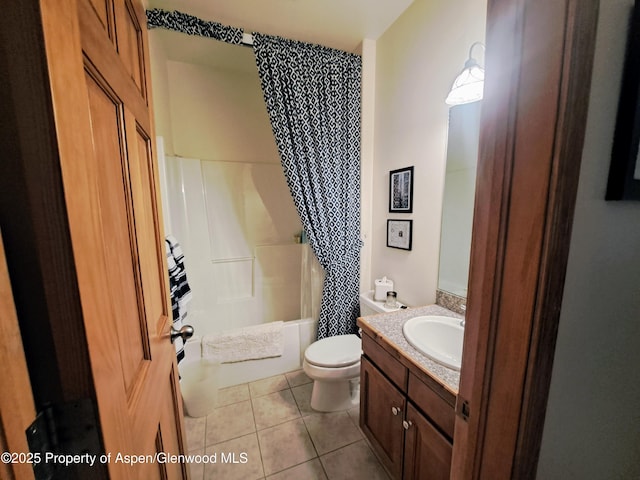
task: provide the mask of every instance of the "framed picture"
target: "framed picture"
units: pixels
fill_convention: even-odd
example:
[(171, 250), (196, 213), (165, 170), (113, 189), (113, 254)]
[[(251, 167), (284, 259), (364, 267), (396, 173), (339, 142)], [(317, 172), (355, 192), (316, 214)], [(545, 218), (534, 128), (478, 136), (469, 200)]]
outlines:
[(618, 108), (607, 188), (605, 200), (640, 200), (640, 158), (639, 154), (640, 132), (640, 58), (637, 54), (640, 44), (640, 7), (634, 9), (629, 32), (622, 84)]
[(411, 250), (412, 244), (412, 220), (397, 220), (387, 219), (387, 247), (402, 249), (407, 250)]
[(413, 174), (414, 166), (406, 168), (390, 171), (389, 203), (389, 212), (398, 213), (412, 213), (413, 195)]

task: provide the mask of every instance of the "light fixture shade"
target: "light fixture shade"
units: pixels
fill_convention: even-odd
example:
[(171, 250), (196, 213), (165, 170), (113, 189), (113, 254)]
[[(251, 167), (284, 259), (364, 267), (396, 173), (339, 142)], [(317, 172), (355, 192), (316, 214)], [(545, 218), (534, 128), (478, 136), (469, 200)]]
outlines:
[(482, 100), (484, 87), (484, 70), (474, 61), (471, 58), (465, 65), (464, 70), (457, 76), (445, 101), (450, 106), (469, 103)]

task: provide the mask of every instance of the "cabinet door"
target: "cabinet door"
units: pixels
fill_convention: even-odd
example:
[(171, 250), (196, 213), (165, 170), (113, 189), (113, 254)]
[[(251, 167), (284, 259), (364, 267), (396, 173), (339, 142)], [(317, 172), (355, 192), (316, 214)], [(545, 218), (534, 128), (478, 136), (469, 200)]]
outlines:
[(376, 452), (389, 471), (396, 478), (400, 478), (402, 474), (402, 469), (404, 434), (402, 423), (406, 403), (404, 395), (389, 381), (385, 378), (375, 366), (363, 357), (361, 364), (361, 389), (360, 426), (367, 436)]
[(450, 475), (452, 448), (451, 443), (421, 414), (410, 404), (408, 404), (405, 425), (406, 431), (404, 461), (404, 480), (448, 480)]

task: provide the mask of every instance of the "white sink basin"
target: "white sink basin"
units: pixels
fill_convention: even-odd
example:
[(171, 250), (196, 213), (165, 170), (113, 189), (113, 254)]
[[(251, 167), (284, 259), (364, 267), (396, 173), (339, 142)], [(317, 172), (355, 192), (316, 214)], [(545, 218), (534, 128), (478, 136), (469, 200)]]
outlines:
[(460, 370), (463, 345), (464, 328), (460, 324), (461, 320), (456, 318), (441, 316), (422, 316), (412, 318), (403, 325), (403, 334), (411, 345), (422, 353), (440, 364), (458, 371)]

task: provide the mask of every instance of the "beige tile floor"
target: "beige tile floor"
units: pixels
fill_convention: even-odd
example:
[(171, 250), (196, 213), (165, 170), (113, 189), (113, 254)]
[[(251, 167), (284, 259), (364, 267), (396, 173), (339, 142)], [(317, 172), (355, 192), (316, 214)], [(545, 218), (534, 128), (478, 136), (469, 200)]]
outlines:
[(192, 480), (257, 480), (262, 479), (285, 480), (388, 480), (388, 476), (371, 450), (358, 425), (359, 407), (344, 411), (329, 413), (317, 413), (310, 408), (312, 381), (302, 371), (298, 371), (220, 390), (217, 408), (207, 417), (195, 418), (185, 417), (189, 453), (215, 459), (215, 463), (190, 463)]

